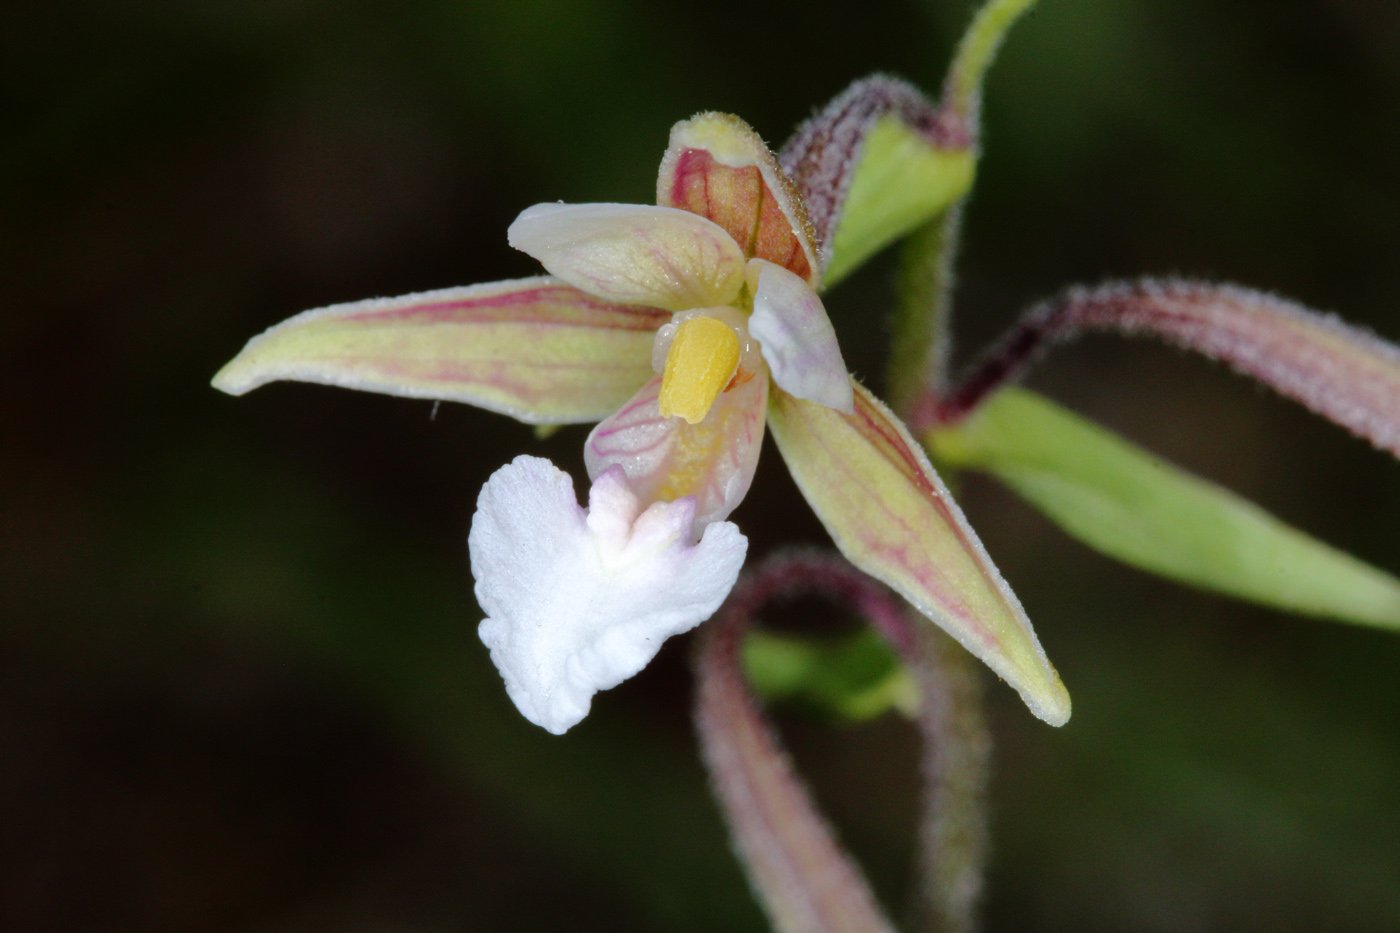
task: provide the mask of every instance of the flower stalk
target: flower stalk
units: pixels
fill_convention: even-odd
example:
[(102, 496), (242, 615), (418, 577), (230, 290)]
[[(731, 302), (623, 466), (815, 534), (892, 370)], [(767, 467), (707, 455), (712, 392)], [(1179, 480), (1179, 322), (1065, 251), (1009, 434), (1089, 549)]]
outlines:
[[(921, 689), (920, 723), (923, 736), (924, 811), (921, 822), (915, 916), (917, 927), (930, 933), (969, 933), (976, 929), (989, 838), (987, 804), (992, 739), (986, 726), (980, 667), (943, 632), (923, 629), (907, 660)], [(887, 392), (893, 411), (912, 424), (919, 424), (947, 391), (952, 347), (953, 291), (965, 193), (908, 237), (901, 248), (887, 377)], [(979, 11), (959, 44), (945, 82), (938, 123), (947, 135), (960, 139), (975, 159), (978, 151), (982, 94), (986, 75), (1009, 29), (1036, 0), (989, 0)]]
[(943, 107), (959, 119), (968, 140), (975, 144), (979, 135), (980, 113), (985, 78), (1011, 26), (1035, 4), (1037, 0), (989, 0), (979, 10), (960, 42), (956, 51), (945, 82)]
[[(697, 682), (695, 716), (702, 754), (735, 845), (759, 899), (778, 933), (893, 933), (894, 928), (881, 911), (857, 864), (847, 855), (801, 783), (776, 734), (750, 692), (741, 661), (742, 638), (756, 612), (770, 600), (804, 591), (816, 583), (802, 560), (775, 558), (742, 580), (721, 612), (702, 629), (695, 656)], [(863, 595), (862, 608), (876, 615), (897, 616), (901, 610), (894, 598), (868, 579), (850, 570), (840, 582), (849, 593)]]
[(940, 933), (964, 933), (973, 929), (986, 849), (985, 776), (990, 744), (980, 711), (981, 683), (972, 658), (950, 639), (916, 622), (895, 594), (837, 557), (805, 550), (776, 555), (742, 579), (719, 614), (702, 629), (695, 656), (697, 680), (696, 719), (702, 750), (736, 846), (776, 929), (785, 933), (814, 933), (891, 930), (856, 865), (841, 848), (829, 824), (820, 815), (748, 687), (740, 657), (742, 637), (766, 604), (802, 596), (819, 596), (846, 605), (868, 622), (916, 673), (921, 698), (918, 723), (924, 743), (922, 766), (926, 780), (919, 883), (914, 910), (919, 928)]
[(892, 323), (893, 338), (886, 370), (887, 394), (892, 408), (908, 421), (946, 391), (952, 349), (951, 324), (954, 266), (961, 227), (962, 206), (960, 202), (915, 231), (901, 246)]
[[(925, 222), (907, 238), (901, 249), (887, 378), (887, 393), (893, 410), (907, 420), (915, 418), (946, 390), (951, 352), (952, 298), (963, 208), (973, 180), (970, 176), (965, 190), (938, 215)], [(991, 0), (982, 6), (959, 43), (945, 81), (942, 98), (935, 121), (945, 139), (954, 140), (967, 149), (974, 165), (979, 151), (981, 102), (986, 75), (1011, 26), (1034, 5), (1035, 0)]]
[[(968, 933), (975, 929), (987, 845), (986, 796), (991, 745), (982, 710), (980, 672), (967, 652), (943, 632), (910, 623), (906, 612), (885, 589), (838, 560), (807, 555), (772, 560), (734, 592), (728, 605), (703, 635), (697, 659), (699, 686), (697, 721), (716, 790), (756, 889), (779, 930), (888, 929), (864, 883), (813, 806), (747, 689), (739, 664), (739, 636), (763, 602), (799, 591), (825, 595), (854, 605), (899, 653), (919, 683), (925, 788), (914, 915), (918, 928), (935, 933)], [(820, 242), (828, 287), (860, 259), (897, 236), (908, 235), (901, 253), (887, 382), (894, 415), (907, 419), (931, 408), (947, 388), (953, 275), (963, 205), (974, 176), (982, 82), (1006, 31), (1034, 0), (990, 0), (978, 14), (955, 54), (939, 108), (905, 83), (878, 76), (857, 83), (801, 128), (779, 158), (804, 195)], [(894, 206), (880, 191), (936, 191), (915, 215)], [(780, 447), (795, 447), (804, 440), (778, 417), (773, 426)], [(899, 169), (889, 167), (896, 150), (904, 157)], [(854, 545), (832, 532), (844, 552)], [(830, 526), (818, 495), (813, 504)], [(901, 174), (920, 164), (923, 175)]]
[(992, 744), (984, 709), (982, 672), (975, 659), (943, 632), (919, 626), (917, 645), (905, 658), (918, 683), (921, 700), (919, 722), (923, 744), (921, 767), (924, 781), (914, 908), (914, 929), (934, 933), (971, 933), (978, 928), (978, 913), (989, 846), (987, 807)]

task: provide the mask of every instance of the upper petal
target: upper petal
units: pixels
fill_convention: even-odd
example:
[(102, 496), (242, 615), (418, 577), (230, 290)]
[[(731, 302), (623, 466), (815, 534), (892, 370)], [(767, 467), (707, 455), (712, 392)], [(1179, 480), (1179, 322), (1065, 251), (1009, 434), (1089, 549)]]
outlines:
[(720, 394), (703, 420), (693, 426), (680, 417), (662, 417), (658, 404), (662, 377), (652, 378), (624, 407), (595, 427), (585, 445), (585, 461), (590, 477), (597, 478), (612, 466), (621, 465), (631, 488), (643, 501), (672, 500), (687, 496), (696, 497), (696, 529), (726, 518), (748, 492), (757, 463), (764, 429), (768, 378), (761, 372), (744, 383)]
[(661, 310), (606, 302), (546, 276), (342, 304), (303, 312), (256, 337), (213, 379), (213, 386), (236, 396), (276, 379), (315, 382), (404, 396), (466, 402), (531, 423), (594, 422), (614, 410), (652, 375), (649, 360), (654, 331), (670, 318)]
[(732, 303), (742, 286), (745, 257), (733, 238), (721, 226), (687, 211), (645, 204), (538, 204), (523, 211), (507, 231), (510, 244), (539, 260), (549, 272), (589, 293), (613, 301), (644, 304), (673, 311)]
[(657, 203), (687, 210), (713, 220), (730, 233), (748, 257), (765, 259), (789, 269), (815, 287), (820, 277), (817, 248), (801, 197), (760, 137), (740, 118), (724, 113), (704, 113), (675, 125), (659, 172)]
[(802, 278), (781, 267), (755, 258), (748, 265), (748, 280), (754, 296), (754, 310), (748, 321), (748, 332), (760, 342), (762, 354), (771, 371), (774, 382), (790, 395), (816, 402), (849, 414), (854, 412), (854, 398), (850, 380), (833, 327), (820, 299)]
[(577, 506), (570, 477), (545, 459), (523, 456), (497, 471), (483, 487), (468, 540), (476, 595), (486, 615), (478, 630), (505, 682), (508, 694), (527, 719), (559, 735), (586, 716), (594, 692), (614, 686), (645, 667), (667, 637), (689, 630), (710, 616), (732, 588), (745, 556), (748, 541), (730, 522), (710, 525), (697, 545), (692, 543), (693, 500), (643, 505), (628, 489), (620, 468), (604, 474), (593, 486), (588, 512)]
[(796, 482), (842, 553), (860, 569), (891, 586), (1017, 689), (1033, 713), (1053, 725), (1062, 725), (1070, 716), (1070, 697), (1042, 648), (1025, 613), (933, 468), (900, 422), (863, 387), (855, 385), (856, 413), (849, 415), (775, 391), (770, 413), (774, 437)]

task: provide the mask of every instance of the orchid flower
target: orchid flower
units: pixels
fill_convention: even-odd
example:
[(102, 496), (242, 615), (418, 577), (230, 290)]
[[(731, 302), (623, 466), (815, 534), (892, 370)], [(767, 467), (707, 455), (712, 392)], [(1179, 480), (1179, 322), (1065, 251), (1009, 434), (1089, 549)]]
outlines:
[(521, 713), (553, 733), (562, 733), (587, 715), (592, 696), (639, 672), (669, 636), (690, 630), (714, 613), (736, 581), (748, 543), (729, 518), (750, 488), (766, 424), (803, 493), (839, 547), (858, 567), (890, 585), (1012, 684), (1036, 714), (1057, 725), (1068, 719), (1070, 703), (1027, 618), (917, 443), (894, 414), (849, 375), (819, 293), (822, 259), (800, 196), (760, 138), (737, 117), (709, 112), (676, 125), (661, 164), (656, 205), (540, 204), (523, 211), (507, 232), (510, 243), (539, 260), (550, 275), (334, 306), (302, 313), (257, 337), (215, 377), (214, 386), (235, 395), (283, 378), (408, 396), (467, 402), (534, 424), (598, 422), (585, 443), (584, 460), (592, 484), (586, 510), (577, 504), (568, 474), (541, 458), (523, 456), (498, 470), (482, 489), (468, 542), (478, 599), (487, 616), (478, 630)]

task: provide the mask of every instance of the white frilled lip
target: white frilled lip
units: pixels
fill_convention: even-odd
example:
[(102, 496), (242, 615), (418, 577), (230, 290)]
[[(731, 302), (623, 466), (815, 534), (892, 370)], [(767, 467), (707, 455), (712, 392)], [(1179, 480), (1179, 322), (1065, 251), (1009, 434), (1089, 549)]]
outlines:
[(677, 208), (624, 204), (538, 204), (522, 212), (507, 232), (510, 244), (539, 260), (548, 271), (579, 289), (608, 300), (648, 305), (676, 312), (733, 305), (746, 281), (754, 302), (747, 330), (759, 343), (775, 384), (789, 394), (851, 414), (854, 403), (849, 378), (831, 322), (819, 297), (803, 278), (766, 259), (748, 259), (728, 232), (709, 219)]
[(734, 584), (746, 554), (747, 540), (731, 522), (709, 524), (698, 543), (693, 542), (694, 499), (646, 504), (630, 490), (620, 467), (608, 470), (594, 481), (587, 511), (577, 504), (570, 477), (545, 459), (522, 455), (495, 473), (482, 488), (468, 541), (477, 599), (487, 615), (477, 631), (504, 680), (508, 694), (525, 717), (554, 734), (562, 734), (587, 715), (593, 694), (633, 676), (653, 658), (666, 638), (690, 630), (715, 612)]

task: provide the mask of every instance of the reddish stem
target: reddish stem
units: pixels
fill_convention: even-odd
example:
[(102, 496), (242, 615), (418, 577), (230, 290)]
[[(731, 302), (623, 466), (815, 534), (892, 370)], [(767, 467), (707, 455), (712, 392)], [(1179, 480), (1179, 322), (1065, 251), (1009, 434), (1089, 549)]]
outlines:
[(976, 669), (969, 664), (949, 677), (939, 663), (945, 650), (962, 651), (949, 639), (912, 622), (906, 608), (895, 594), (837, 557), (816, 552), (791, 552), (771, 558), (741, 582), (721, 611), (702, 631), (695, 656), (698, 682), (696, 718), (703, 754), (736, 844), (776, 928), (785, 933), (844, 933), (894, 930), (879, 909), (860, 870), (841, 847), (794, 770), (776, 734), (749, 691), (741, 661), (742, 636), (764, 604), (811, 594), (846, 604), (866, 619), (917, 672), (922, 693), (920, 724), (925, 738), (928, 818), (924, 822), (925, 851), (960, 853), (943, 864), (922, 864), (924, 903), (919, 910), (932, 929), (970, 930), (979, 888), (986, 837), (979, 791), (970, 795), (977, 805), (954, 812), (937, 805), (949, 797), (959, 779), (980, 789), (989, 743), (980, 722), (958, 717), (969, 695), (980, 690)]

